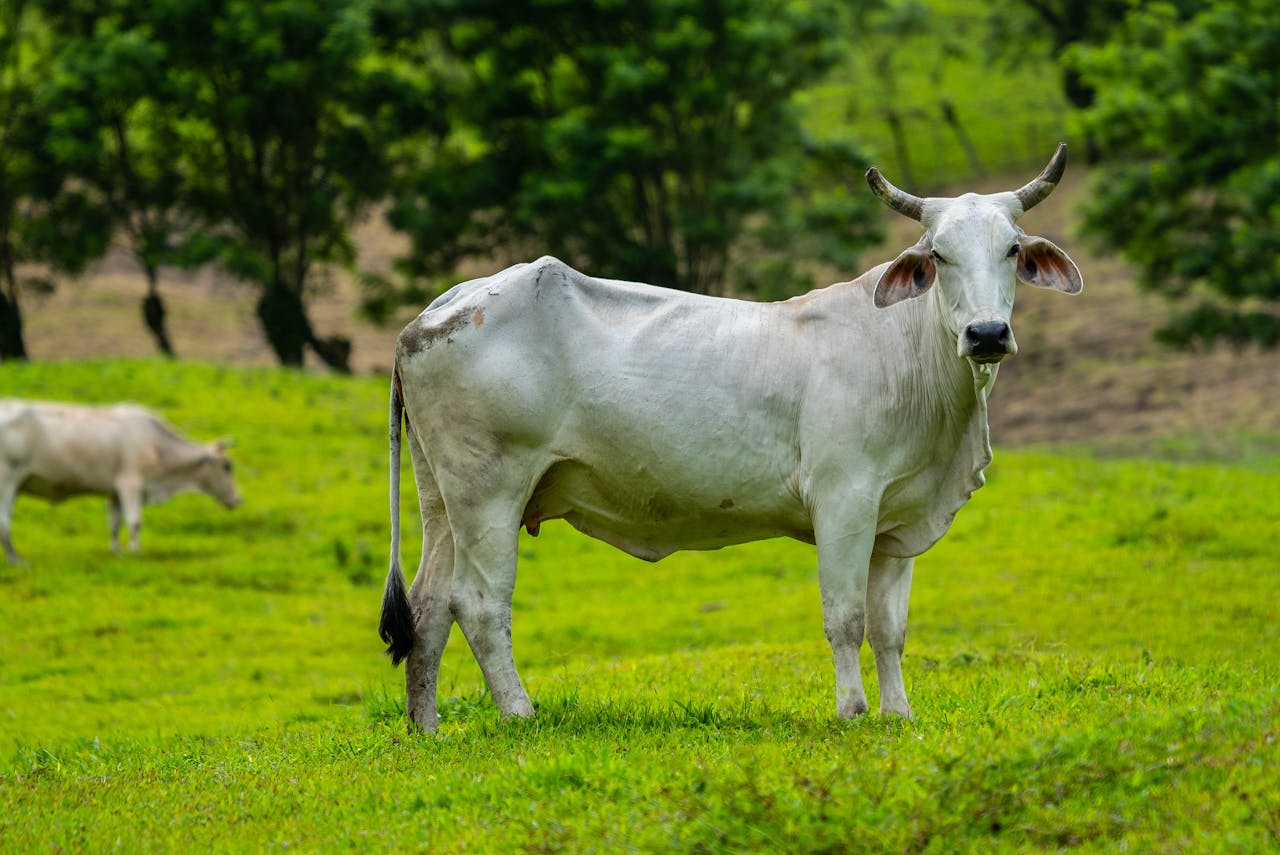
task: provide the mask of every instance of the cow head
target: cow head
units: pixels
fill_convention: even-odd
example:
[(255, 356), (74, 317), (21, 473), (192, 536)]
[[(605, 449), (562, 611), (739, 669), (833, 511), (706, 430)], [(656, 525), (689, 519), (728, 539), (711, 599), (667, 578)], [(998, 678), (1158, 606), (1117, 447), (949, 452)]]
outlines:
[(950, 332), (956, 336), (958, 354), (976, 363), (995, 363), (1018, 350), (1010, 324), (1016, 279), (1035, 286), (1077, 295), (1084, 285), (1077, 266), (1063, 251), (1046, 239), (1027, 235), (1016, 225), (1019, 217), (1050, 194), (1065, 170), (1065, 144), (1061, 144), (1041, 174), (1019, 190), (988, 195), (968, 194), (954, 198), (919, 198), (894, 187), (873, 167), (867, 171), (866, 180), (879, 198), (895, 210), (920, 222), (927, 230), (918, 243), (898, 256), (883, 273), (875, 287), (874, 304), (882, 308), (935, 289)]
[(232, 463), (225, 451), (234, 444), (228, 440), (219, 440), (205, 446), (204, 450), (195, 467), (194, 476), (198, 489), (215, 499), (229, 509), (233, 509), (241, 504), (242, 499), (235, 482)]

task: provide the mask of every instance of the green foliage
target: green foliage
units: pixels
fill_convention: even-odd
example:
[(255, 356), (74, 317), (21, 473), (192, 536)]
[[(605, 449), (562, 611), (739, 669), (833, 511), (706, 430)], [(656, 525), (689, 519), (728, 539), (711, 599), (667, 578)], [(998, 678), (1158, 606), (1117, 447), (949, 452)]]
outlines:
[[(110, 224), (124, 233), (154, 286), (158, 264), (199, 263), (216, 254), (227, 272), (261, 286), (258, 315), (271, 346), (284, 364), (299, 364), (308, 345), (335, 368), (346, 368), (342, 342), (322, 341), (312, 330), (306, 307), (309, 280), (316, 265), (352, 263), (355, 252), (349, 236), (351, 225), (388, 192), (392, 146), (413, 136), (427, 120), (427, 82), (393, 54), (412, 22), (403, 3), (296, 2), (132, 3), (83, 4), (45, 0), (40, 4), (59, 44), (55, 75), (43, 89), (53, 126), (49, 150), (65, 175), (94, 196), (84, 212), (106, 211)], [(60, 231), (81, 220), (63, 218)]]
[[(872, 157), (875, 164), (897, 184), (920, 194), (935, 188), (955, 189), (956, 182), (995, 173), (1041, 167), (1058, 142), (1065, 138), (1067, 105), (1058, 82), (1056, 67), (1042, 41), (1023, 37), (1016, 28), (1020, 15), (999, 15), (990, 3), (979, 0), (897, 0), (871, 6), (854, 28), (841, 63), (827, 79), (803, 92), (808, 123), (819, 128), (849, 130)], [(1017, 62), (997, 61), (1012, 54)]]
[[(147, 320), (161, 352), (174, 354), (163, 321), (163, 305), (157, 289), (161, 264), (191, 266), (207, 259), (192, 248), (199, 245), (194, 217), (183, 207), (180, 159), (183, 147), (175, 128), (183, 112), (167, 74), (164, 48), (123, 4), (97, 4), (91, 9), (52, 0), (44, 0), (41, 7), (58, 46), (55, 71), (41, 87), (41, 100), (51, 126), (45, 151), (86, 201), (78, 211), (63, 211), (49, 218), (54, 265), (63, 271), (74, 272), (103, 253), (107, 236), (118, 235), (145, 273), (147, 288), (145, 300), (155, 305)], [(97, 228), (105, 239), (87, 258), (73, 252), (64, 235), (74, 228)]]
[(529, 251), (550, 253), (597, 275), (640, 280), (706, 293), (748, 290), (775, 295), (813, 286), (808, 263), (827, 262), (849, 267), (875, 231), (876, 207), (857, 179), (866, 160), (845, 140), (806, 135), (792, 97), (834, 65), (842, 51), (841, 24), (848, 17), (839, 3), (729, 2), (573, 0), (555, 3), (434, 2), (429, 23), (443, 39), (435, 62), (445, 83), (453, 131), (398, 191), (390, 220), (414, 239), (410, 273), (439, 280), (466, 258)]
[[(850, 275), (881, 220), (859, 177), (871, 149), (902, 184), (936, 183), (1007, 166), (1039, 163), (1060, 137), (1061, 111), (1038, 54), (1021, 74), (991, 68), (976, 46), (982, 5), (973, 0), (864, 4), (662, 0), (637, 5), (594, 0), (516, 5), (412, 0), (240, 2), (27, 0), (6, 3), (0, 199), (6, 263), (42, 259), (73, 272), (102, 254), (109, 228), (128, 245), (150, 279), (144, 312), (161, 348), (169, 349), (155, 280), (158, 265), (197, 265), (215, 258), (234, 275), (259, 285), (257, 314), (281, 360), (296, 364), (307, 346), (340, 367), (345, 343), (316, 336), (306, 312), (318, 267), (352, 264), (351, 224), (398, 189), (391, 219), (415, 237), (408, 282), (364, 274), (369, 315), (386, 318), (403, 299), (420, 305), (467, 258), (490, 264), (552, 252), (594, 272), (703, 290), (731, 289), (771, 299), (828, 279), (831, 265)], [(0, 346), (22, 350), (17, 283), (0, 281)], [(886, 141), (882, 119), (887, 105), (898, 105), (910, 157)]]
[(1094, 184), (1084, 226), (1107, 247), (1117, 249), (1138, 266), (1140, 284), (1179, 300), (1194, 298), (1198, 304), (1183, 312), (1161, 332), (1165, 340), (1179, 344), (1225, 339), (1273, 346), (1280, 342), (1280, 263), (1280, 149), (1280, 73), (1274, 58), (1280, 53), (1280, 23), (1273, 4), (1260, 0), (1214, 0), (1185, 22), (1171, 4), (1150, 4), (1133, 10), (1114, 39), (1102, 47), (1078, 51), (1076, 59), (1086, 79), (1099, 88), (1099, 100), (1083, 119), (1111, 159)]
[[(1091, 107), (1097, 98), (1094, 84), (1082, 78), (1078, 65), (1061, 60), (1074, 46), (1099, 46), (1114, 36), (1122, 24), (1126, 12), (1136, 4), (1131, 0), (998, 0), (988, 6), (986, 23), (992, 50), (995, 54), (1017, 62), (1024, 52), (1046, 43), (1060, 77), (1062, 92), (1073, 107), (1080, 109)], [(1203, 5), (1204, 0), (1169, 0), (1169, 6), (1176, 9), (1184, 17)], [(1097, 157), (1092, 141), (1088, 141), (1086, 153), (1090, 163)]]
[(39, 153), (48, 127), (36, 95), (39, 81), (47, 72), (47, 34), (25, 0), (13, 0), (0, 6), (0, 360), (26, 358), (22, 319), (20, 282), (17, 265), (40, 258), (40, 247), (25, 228), (30, 197), (57, 187), (61, 182), (46, 169)]
[(198, 211), (222, 243), (221, 259), (230, 273), (262, 286), (257, 312), (272, 348), (283, 364), (299, 365), (308, 344), (333, 367), (345, 368), (344, 362), (319, 343), (305, 309), (307, 280), (315, 264), (353, 262), (350, 225), (389, 190), (388, 145), (415, 130), (422, 108), (395, 109), (427, 98), (421, 80), (377, 56), (404, 33), (379, 29), (381, 4), (327, 0), (310, 3), (275, 0), (261, 3), (166, 4), (148, 9), (147, 21), (170, 59), (186, 119), (179, 130), (185, 144), (186, 203)]
[[(1248, 460), (1212, 464), (1098, 457), (1093, 451), (998, 453), (987, 480), (941, 543), (917, 562), (905, 674), (918, 720), (835, 721), (833, 674), (822, 631), (812, 547), (782, 540), (644, 564), (554, 523), (522, 542), (514, 626), (516, 653), (538, 712), (533, 721), (501, 722), (460, 634), (445, 653), (440, 733), (405, 734), (402, 673), (388, 667), (375, 632), (386, 535), (385, 380), (318, 377), (295, 372), (142, 362), (6, 366), (6, 394), (91, 400), (130, 398), (155, 406), (193, 439), (231, 434), (245, 506), (230, 513), (195, 495), (146, 509), (141, 555), (110, 556), (101, 502), (18, 500), (14, 532), (31, 565), (0, 568), (0, 850), (393, 849), (420, 851), (1019, 851), (1070, 848), (1139, 851), (1263, 851), (1280, 843), (1274, 746), (1280, 714), (1279, 542), (1266, 536), (1280, 511), (1280, 462), (1273, 437)], [(875, 702), (875, 669), (864, 651), (865, 680)], [(1170, 457), (1195, 456), (1188, 446), (1169, 445)], [(406, 524), (417, 507), (405, 496)]]

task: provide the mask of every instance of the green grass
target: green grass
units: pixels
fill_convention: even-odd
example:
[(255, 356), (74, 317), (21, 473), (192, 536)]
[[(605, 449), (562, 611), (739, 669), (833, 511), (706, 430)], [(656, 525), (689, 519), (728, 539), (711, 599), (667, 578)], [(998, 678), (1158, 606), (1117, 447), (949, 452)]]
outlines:
[[(375, 633), (385, 562), (385, 381), (180, 363), (111, 361), (1, 367), (5, 394), (87, 400), (128, 398), (155, 406), (193, 439), (232, 435), (245, 506), (231, 513), (196, 495), (146, 510), (140, 556), (110, 556), (102, 503), (88, 499), (53, 507), (19, 498), (14, 535), (30, 564), (0, 569), (0, 851), (342, 850), (481, 851), (1023, 851), (1027, 850), (1254, 851), (1280, 846), (1276, 744), (1280, 734), (1278, 595), (1280, 488), (1275, 440), (1252, 437), (1242, 455), (1195, 463), (1195, 442), (1162, 446), (1159, 459), (1112, 452), (999, 449), (987, 481), (941, 544), (917, 562), (905, 675), (917, 720), (834, 720), (834, 676), (821, 627), (812, 548), (781, 540), (643, 564), (553, 523), (523, 543), (514, 625), (516, 655), (539, 715), (532, 721), (500, 722), (466, 646), (456, 631), (445, 657), (440, 733), (406, 734), (400, 671), (389, 668)], [(876, 704), (874, 668), (864, 652), (865, 680)], [(416, 537), (407, 537), (406, 564), (416, 564)], [(403, 520), (411, 526), (417, 506), (406, 496)]]

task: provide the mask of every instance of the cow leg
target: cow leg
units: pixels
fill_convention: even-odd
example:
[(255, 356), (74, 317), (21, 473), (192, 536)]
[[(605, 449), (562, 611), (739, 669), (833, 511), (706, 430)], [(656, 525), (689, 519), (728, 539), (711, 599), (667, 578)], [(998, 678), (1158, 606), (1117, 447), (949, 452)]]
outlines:
[(860, 671), (860, 650), (864, 639), (865, 617), (870, 554), (874, 538), (874, 533), (857, 531), (824, 537), (820, 526), (815, 526), (818, 544), (819, 577), (824, 629), (833, 651), (837, 689), (837, 716), (844, 718), (854, 718), (867, 712), (868, 708)]
[(914, 558), (892, 558), (875, 555), (871, 558), (867, 594), (867, 635), (875, 656), (880, 694), (880, 711), (882, 715), (895, 714), (908, 719), (912, 717), (904, 686), (901, 667), (901, 658), (906, 636), (908, 605)]
[(533, 715), (533, 708), (518, 675), (513, 659), (511, 605), (515, 582), (518, 540), (519, 509), (510, 509), (504, 502), (500, 507), (480, 510), (463, 521), (451, 517), (455, 548), (455, 574), (452, 604), (454, 615), (475, 656), (496, 704), (504, 717)]
[(411, 722), (426, 730), (434, 730), (438, 724), (437, 700), (439, 668), (453, 622), (450, 605), (454, 568), (454, 545), (444, 505), (438, 487), (414, 435), (410, 432), (409, 439), (419, 497), (423, 531), (423, 555), (417, 574), (410, 586), (408, 596), (414, 615), (416, 641), (405, 662), (406, 708)]
[(110, 536), (110, 543), (112, 553), (118, 554), (120, 549), (119, 538), (119, 534), (122, 516), (120, 503), (116, 495), (108, 496), (107, 505), (108, 521)]
[(129, 484), (117, 484), (116, 491), (116, 497), (129, 537), (129, 551), (135, 553), (140, 552), (140, 533), (142, 513), (142, 492), (141, 485)]
[(13, 508), (16, 500), (17, 488), (16, 480), (11, 484), (9, 478), (0, 479), (0, 544), (4, 548), (7, 560), (12, 564), (18, 564), (19, 557), (12, 543), (11, 536), (11, 525)]

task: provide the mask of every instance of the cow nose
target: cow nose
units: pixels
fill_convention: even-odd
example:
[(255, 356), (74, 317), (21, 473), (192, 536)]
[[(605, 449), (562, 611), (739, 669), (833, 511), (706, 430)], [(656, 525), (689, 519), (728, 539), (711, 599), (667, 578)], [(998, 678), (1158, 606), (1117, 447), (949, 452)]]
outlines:
[(964, 337), (967, 355), (978, 361), (997, 361), (1012, 352), (1012, 334), (1009, 325), (1003, 321), (983, 321), (970, 324), (965, 328)]

